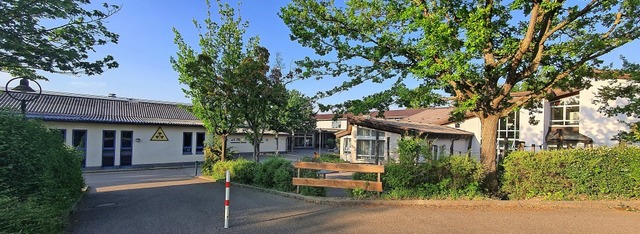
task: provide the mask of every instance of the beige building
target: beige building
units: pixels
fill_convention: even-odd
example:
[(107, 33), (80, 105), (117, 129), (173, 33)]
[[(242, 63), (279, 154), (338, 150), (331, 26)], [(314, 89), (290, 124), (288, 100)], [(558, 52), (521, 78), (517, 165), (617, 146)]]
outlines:
[[(182, 164), (188, 164), (204, 160), (204, 147), (207, 136), (203, 123), (185, 109), (190, 105), (177, 103), (116, 97), (115, 95), (103, 96), (82, 95), (65, 93), (44, 92), (40, 97), (28, 103), (26, 110), (27, 118), (40, 119), (52, 128), (59, 129), (65, 142), (83, 152), (83, 168), (110, 168)], [(253, 152), (252, 144), (244, 139), (244, 133), (230, 135), (228, 145), (234, 152), (247, 154)], [(276, 152), (276, 141), (273, 134), (266, 134), (260, 148), (262, 152)], [(4, 92), (0, 96), (0, 107), (17, 110), (20, 104)], [(279, 134), (278, 150), (285, 151), (287, 134)]]

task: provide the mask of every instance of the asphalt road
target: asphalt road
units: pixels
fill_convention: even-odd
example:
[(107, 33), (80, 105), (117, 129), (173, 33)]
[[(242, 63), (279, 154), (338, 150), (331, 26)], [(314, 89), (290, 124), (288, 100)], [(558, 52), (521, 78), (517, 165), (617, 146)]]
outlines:
[(85, 174), (86, 181), (92, 190), (80, 203), (72, 215), (68, 232), (73, 233), (640, 233), (640, 212), (632, 212), (602, 207), (572, 208), (512, 208), (496, 207), (492, 208), (467, 206), (441, 208), (413, 206), (352, 206), (320, 205), (240, 187), (232, 187), (231, 196), (230, 229), (224, 229), (224, 185), (193, 177), (193, 169), (178, 170), (174, 169)]

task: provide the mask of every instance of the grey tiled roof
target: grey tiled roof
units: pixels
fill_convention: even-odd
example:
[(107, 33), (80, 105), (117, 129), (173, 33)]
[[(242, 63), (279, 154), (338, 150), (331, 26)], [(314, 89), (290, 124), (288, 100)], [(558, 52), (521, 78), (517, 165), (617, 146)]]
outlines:
[[(32, 118), (39, 118), (49, 121), (82, 122), (109, 123), (144, 124), (187, 125), (196, 126), (202, 126), (202, 122), (177, 103), (172, 103), (156, 101), (125, 98), (93, 96), (87, 95), (52, 93), (43, 92), (41, 96), (33, 101), (27, 103), (27, 117)], [(7, 108), (19, 111), (20, 107), (20, 102), (9, 97), (8, 93), (2, 92), (0, 95), (0, 108)], [(11, 93), (14, 95), (34, 95), (30, 94)]]
[(432, 135), (437, 136), (441, 135), (456, 136), (466, 136), (468, 137), (473, 136), (473, 133), (459, 129), (449, 127), (436, 124), (410, 122), (394, 120), (387, 120), (374, 118), (358, 117), (351, 117), (348, 119), (349, 123), (374, 129), (397, 133), (399, 134), (412, 133), (418, 135)]

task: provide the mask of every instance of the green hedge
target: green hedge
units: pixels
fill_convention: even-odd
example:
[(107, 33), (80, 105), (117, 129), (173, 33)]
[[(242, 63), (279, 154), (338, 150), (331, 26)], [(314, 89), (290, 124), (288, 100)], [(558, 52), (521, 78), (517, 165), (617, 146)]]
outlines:
[(78, 152), (66, 146), (63, 142), (60, 132), (56, 130), (50, 130), (39, 121), (27, 120), (18, 115), (4, 111), (0, 111), (0, 233), (57, 233), (62, 232), (66, 223), (66, 218), (75, 201), (81, 196), (81, 190), (84, 185), (81, 168), (81, 159)]
[[(389, 163), (385, 165), (385, 173), (382, 174), (381, 179), (384, 187), (384, 191), (382, 197), (389, 199), (429, 199), (460, 198), (472, 198), (484, 196), (481, 184), (483, 180), (485, 171), (482, 165), (477, 160), (463, 156), (451, 156), (425, 162), (420, 164), (400, 163)], [(354, 173), (353, 180), (362, 180), (375, 181), (378, 177), (373, 173)], [(348, 190), (348, 193), (353, 197), (359, 198), (368, 197), (374, 194), (357, 190)]]
[(283, 191), (293, 191), (292, 179), (294, 171), (293, 166), (291, 162), (281, 157), (270, 157), (265, 160), (257, 165), (255, 170), (254, 179), (253, 181), (255, 185), (266, 188), (274, 188)]
[(239, 159), (231, 160), (219, 161), (214, 164), (211, 174), (209, 176), (217, 180), (224, 180), (226, 177), (226, 170), (229, 170), (232, 181), (245, 184), (250, 184), (253, 182), (254, 174), (255, 169), (257, 164), (255, 162), (247, 160), (243, 158), (237, 158)]
[(610, 148), (602, 147), (591, 149), (579, 149), (548, 151), (542, 151), (535, 154), (528, 152), (513, 152), (503, 162), (504, 172), (502, 178), (502, 191), (506, 192), (510, 199), (521, 199), (537, 197), (554, 200), (614, 199), (619, 198), (640, 198), (640, 147), (616, 147)]

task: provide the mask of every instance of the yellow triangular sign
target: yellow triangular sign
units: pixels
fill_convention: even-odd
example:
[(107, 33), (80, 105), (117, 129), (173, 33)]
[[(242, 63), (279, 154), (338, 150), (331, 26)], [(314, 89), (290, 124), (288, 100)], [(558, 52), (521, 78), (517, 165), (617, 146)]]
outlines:
[(168, 141), (168, 139), (166, 135), (162, 129), (163, 128), (159, 127), (158, 128), (150, 140), (151, 141)]

